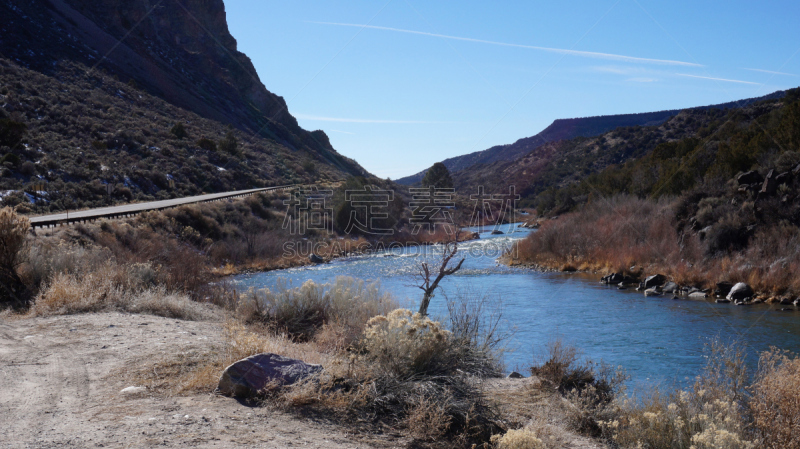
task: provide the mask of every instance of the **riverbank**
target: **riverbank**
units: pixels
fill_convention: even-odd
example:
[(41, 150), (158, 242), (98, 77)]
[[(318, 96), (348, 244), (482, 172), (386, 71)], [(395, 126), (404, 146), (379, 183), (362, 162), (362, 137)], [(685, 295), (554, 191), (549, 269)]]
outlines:
[(657, 202), (626, 197), (620, 197), (587, 205), (581, 210), (544, 222), (538, 230), (516, 244), (503, 261), (509, 265), (535, 268), (550, 271), (580, 271), (627, 276), (643, 281), (649, 276), (660, 274), (666, 278), (662, 285), (669, 281), (687, 289), (696, 289), (713, 296), (718, 292), (726, 296), (725, 288), (741, 283), (747, 284), (753, 291), (748, 296), (754, 301), (792, 305), (800, 293), (800, 255), (797, 251), (800, 235), (788, 228), (766, 227), (755, 232), (745, 249), (715, 252), (708, 249), (709, 238), (700, 233), (679, 231), (675, 214), (676, 203), (664, 200)]

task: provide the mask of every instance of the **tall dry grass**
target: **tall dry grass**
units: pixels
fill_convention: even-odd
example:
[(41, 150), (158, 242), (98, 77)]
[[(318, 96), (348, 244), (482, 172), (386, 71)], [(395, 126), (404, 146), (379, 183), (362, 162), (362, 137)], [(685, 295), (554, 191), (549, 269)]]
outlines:
[(615, 415), (599, 423), (608, 439), (623, 448), (645, 447), (655, 449), (749, 449), (758, 447), (758, 439), (750, 430), (751, 419), (746, 410), (750, 399), (748, 393), (748, 375), (744, 358), (744, 349), (741, 345), (724, 343), (717, 339), (708, 344), (708, 364), (690, 388), (662, 394), (657, 388), (638, 398), (621, 398), (615, 404)]
[(757, 229), (746, 248), (724, 252), (710, 250), (708, 238), (704, 241), (693, 231), (680, 232), (675, 216), (675, 204), (666, 198), (655, 201), (626, 196), (617, 196), (609, 199), (592, 202), (582, 209), (545, 222), (540, 229), (516, 244), (507, 256), (508, 263), (534, 265), (548, 269), (575, 269), (597, 271), (610, 271), (636, 275), (662, 273), (681, 285), (688, 285), (712, 287), (717, 281), (746, 282), (759, 293), (767, 295), (793, 294), (800, 295), (800, 228), (784, 223), (765, 225)]
[(112, 262), (108, 262), (94, 269), (76, 273), (58, 272), (45, 282), (40, 292), (34, 299), (28, 313), (33, 316), (46, 316), (115, 310), (136, 313), (144, 313), (168, 317), (194, 320), (208, 319), (219, 317), (205, 305), (192, 301), (187, 295), (169, 290), (157, 283), (158, 274), (152, 265), (144, 263), (140, 264), (119, 265)]
[(656, 202), (625, 196), (619, 196), (603, 201), (592, 202), (580, 211), (564, 215), (557, 219), (546, 221), (539, 229), (517, 244), (510, 254), (512, 263), (529, 263), (559, 269), (568, 265), (580, 269), (603, 269), (629, 273), (632, 266), (665, 265), (681, 264), (681, 259), (694, 257), (694, 247), (686, 242), (682, 246), (677, 233), (671, 204), (665, 200)]
[(760, 447), (771, 449), (795, 449), (800, 448), (800, 358), (774, 348), (760, 355), (759, 370), (751, 388), (752, 398), (749, 402), (749, 409), (757, 435), (760, 439)]

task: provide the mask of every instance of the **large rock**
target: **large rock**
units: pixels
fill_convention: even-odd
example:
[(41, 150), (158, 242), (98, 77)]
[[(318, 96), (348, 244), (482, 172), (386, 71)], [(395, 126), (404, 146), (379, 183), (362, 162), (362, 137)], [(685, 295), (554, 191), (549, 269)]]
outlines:
[(698, 300), (703, 300), (707, 298), (709, 296), (704, 292), (700, 291), (696, 291), (689, 294), (688, 293), (688, 297), (689, 299)]
[(312, 253), (312, 254), (309, 255), (309, 261), (315, 264), (320, 264), (324, 263), (324, 259), (317, 255)]
[(739, 282), (732, 287), (730, 291), (726, 297), (726, 299), (733, 301), (738, 300), (742, 300), (746, 298), (751, 298), (753, 295), (753, 291), (751, 287), (745, 283)]
[(774, 169), (769, 171), (762, 185), (760, 193), (767, 195), (770, 195), (776, 192), (777, 186), (777, 182), (776, 184)]
[(601, 283), (606, 284), (612, 285), (616, 285), (624, 281), (624, 276), (620, 273), (611, 273), (601, 278)]
[(269, 387), (291, 385), (314, 374), (322, 371), (322, 365), (308, 364), (302, 361), (270, 353), (262, 353), (247, 358), (234, 363), (225, 369), (220, 378), (217, 390), (220, 394), (237, 397), (253, 397)]
[(783, 172), (775, 177), (775, 182), (777, 186), (784, 185), (790, 183), (792, 179), (792, 175), (791, 172)]
[(715, 296), (720, 297), (726, 297), (731, 290), (734, 284), (729, 282), (720, 282), (716, 284)]
[(652, 287), (652, 288), (647, 289), (644, 291), (644, 295), (649, 297), (654, 296), (661, 296), (662, 292), (660, 288), (656, 287)]
[(644, 288), (647, 289), (652, 287), (664, 285), (666, 281), (666, 276), (659, 274), (658, 274), (647, 277), (644, 282)]
[(754, 171), (749, 171), (740, 175), (736, 178), (739, 185), (746, 185), (760, 183), (764, 180), (758, 172)]
[(663, 293), (675, 293), (679, 290), (679, 286), (674, 282), (669, 282), (665, 283), (662, 289)]

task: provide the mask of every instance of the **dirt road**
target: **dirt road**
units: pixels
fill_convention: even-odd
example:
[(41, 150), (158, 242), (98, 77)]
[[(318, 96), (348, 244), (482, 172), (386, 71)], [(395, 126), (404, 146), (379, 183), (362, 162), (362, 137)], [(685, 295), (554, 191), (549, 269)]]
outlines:
[(0, 322), (0, 447), (50, 448), (59, 447), (175, 447), (344, 448), (403, 447), (402, 443), (393, 439), (347, 435), (340, 427), (298, 418), (263, 407), (250, 407), (232, 399), (207, 393), (187, 396), (171, 396), (145, 391), (123, 394), (122, 389), (132, 386), (123, 373), (142, 367), (141, 361), (160, 358), (183, 351), (206, 351), (220, 341), (221, 323), (183, 321), (152, 316), (115, 313), (5, 320)]

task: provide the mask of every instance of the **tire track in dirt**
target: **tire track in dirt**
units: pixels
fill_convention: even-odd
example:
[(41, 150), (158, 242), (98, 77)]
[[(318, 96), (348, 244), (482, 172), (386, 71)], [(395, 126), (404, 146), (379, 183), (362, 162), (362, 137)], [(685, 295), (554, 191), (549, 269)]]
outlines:
[[(61, 377), (58, 372), (59, 368), (49, 361), (46, 352), (31, 341), (35, 338), (19, 338), (18, 335), (25, 333), (21, 327), (3, 323), (0, 326), (2, 338), (0, 344), (3, 348), (1, 364), (4, 373), (3, 384), (5, 390), (0, 398), (2, 411), (0, 421), (0, 431), (4, 434), (2, 440), (7, 442), (22, 437), (29, 444), (34, 442), (37, 435), (41, 435), (48, 410), (42, 408), (40, 404), (52, 404), (59, 400), (62, 388)], [(36, 369), (22, 369), (31, 366), (40, 367)]]

